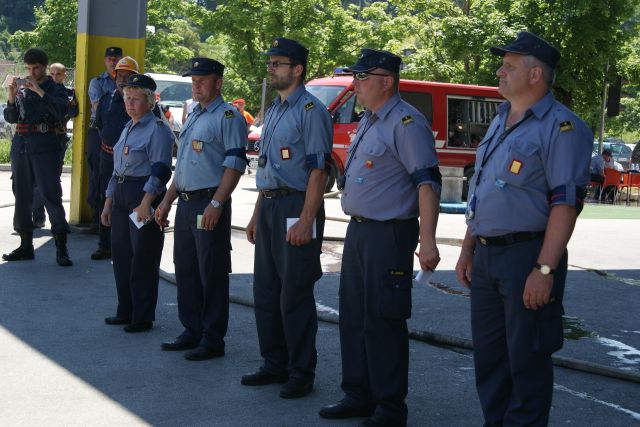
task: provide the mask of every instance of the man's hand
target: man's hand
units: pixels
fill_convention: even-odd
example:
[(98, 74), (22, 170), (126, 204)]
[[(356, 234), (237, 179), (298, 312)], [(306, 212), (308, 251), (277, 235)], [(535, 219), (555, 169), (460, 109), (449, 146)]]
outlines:
[(467, 288), (470, 288), (471, 284), (471, 276), (473, 257), (473, 253), (463, 248), (461, 251), (459, 258), (455, 267), (456, 275), (458, 282)]
[(302, 218), (300, 218), (296, 223), (291, 226), (287, 232), (286, 239), (287, 242), (294, 246), (301, 246), (307, 244), (311, 241), (312, 237), (313, 227), (313, 221), (308, 221)]
[(428, 270), (435, 270), (440, 260), (439, 251), (435, 243), (423, 244), (421, 242), (418, 254), (421, 269), (425, 271)]
[(246, 233), (247, 239), (251, 244), (255, 244), (256, 232), (256, 228), (257, 219), (255, 214), (255, 212), (246, 228)]
[(201, 225), (204, 230), (211, 231), (217, 224), (222, 213), (223, 207), (218, 208), (214, 208), (211, 204), (208, 204), (203, 214), (202, 219), (202, 223)]
[(101, 221), (101, 222), (104, 226), (109, 227), (111, 226), (112, 204), (112, 199), (108, 198), (107, 198), (104, 205), (103, 210), (100, 217)]
[(171, 209), (171, 204), (163, 200), (158, 206), (155, 211), (155, 220), (157, 224), (161, 227), (167, 227), (169, 224), (168, 215)]
[(40, 96), (40, 97), (44, 97), (45, 92), (40, 86), (37, 81), (30, 79), (32, 78), (27, 78), (24, 86), (28, 89), (34, 92)]
[(150, 205), (144, 202), (144, 199), (140, 204), (140, 205), (133, 209), (133, 212), (136, 212), (138, 221), (141, 221), (146, 224), (154, 218), (151, 215), (151, 209)]
[(523, 303), (527, 309), (536, 310), (544, 305), (548, 304), (550, 300), (551, 291), (553, 287), (553, 275), (544, 275), (538, 270), (534, 268), (528, 276), (525, 285), (523, 296)]

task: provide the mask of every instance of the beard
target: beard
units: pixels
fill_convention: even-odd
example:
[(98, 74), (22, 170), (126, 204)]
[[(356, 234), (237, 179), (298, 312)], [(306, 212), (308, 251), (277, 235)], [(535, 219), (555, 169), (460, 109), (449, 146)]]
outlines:
[(283, 76), (271, 75), (271, 87), (277, 90), (285, 90), (289, 88), (294, 83), (295, 79), (293, 73), (293, 69), (290, 69), (289, 73)]

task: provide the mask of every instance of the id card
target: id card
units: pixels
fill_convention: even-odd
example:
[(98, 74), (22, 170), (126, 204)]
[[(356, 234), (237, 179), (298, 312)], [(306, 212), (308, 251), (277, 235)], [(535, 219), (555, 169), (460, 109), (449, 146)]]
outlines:
[(475, 193), (474, 193), (469, 200), (467, 204), (467, 206), (465, 214), (465, 218), (468, 220), (472, 220), (475, 216), (476, 202), (476, 198)]

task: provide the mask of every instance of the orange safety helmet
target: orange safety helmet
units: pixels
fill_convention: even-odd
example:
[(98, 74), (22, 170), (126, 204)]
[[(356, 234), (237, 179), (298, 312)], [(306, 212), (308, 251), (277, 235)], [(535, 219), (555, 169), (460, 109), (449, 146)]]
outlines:
[(116, 78), (116, 70), (124, 70), (131, 71), (138, 74), (138, 64), (136, 60), (129, 56), (125, 56), (120, 59), (117, 63), (112, 73), (112, 77)]

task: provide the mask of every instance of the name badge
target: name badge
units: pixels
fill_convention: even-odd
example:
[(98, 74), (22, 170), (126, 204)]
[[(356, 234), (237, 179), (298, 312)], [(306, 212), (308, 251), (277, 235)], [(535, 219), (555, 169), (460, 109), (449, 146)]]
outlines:
[(290, 148), (286, 147), (280, 149), (281, 157), (282, 160), (290, 160), (291, 158), (291, 152)]
[(129, 153), (129, 148), (128, 146), (124, 146), (124, 152), (123, 150), (124, 155), (128, 155)]
[(203, 142), (198, 140), (192, 140), (192, 148), (195, 152), (199, 153), (202, 152), (203, 148)]

